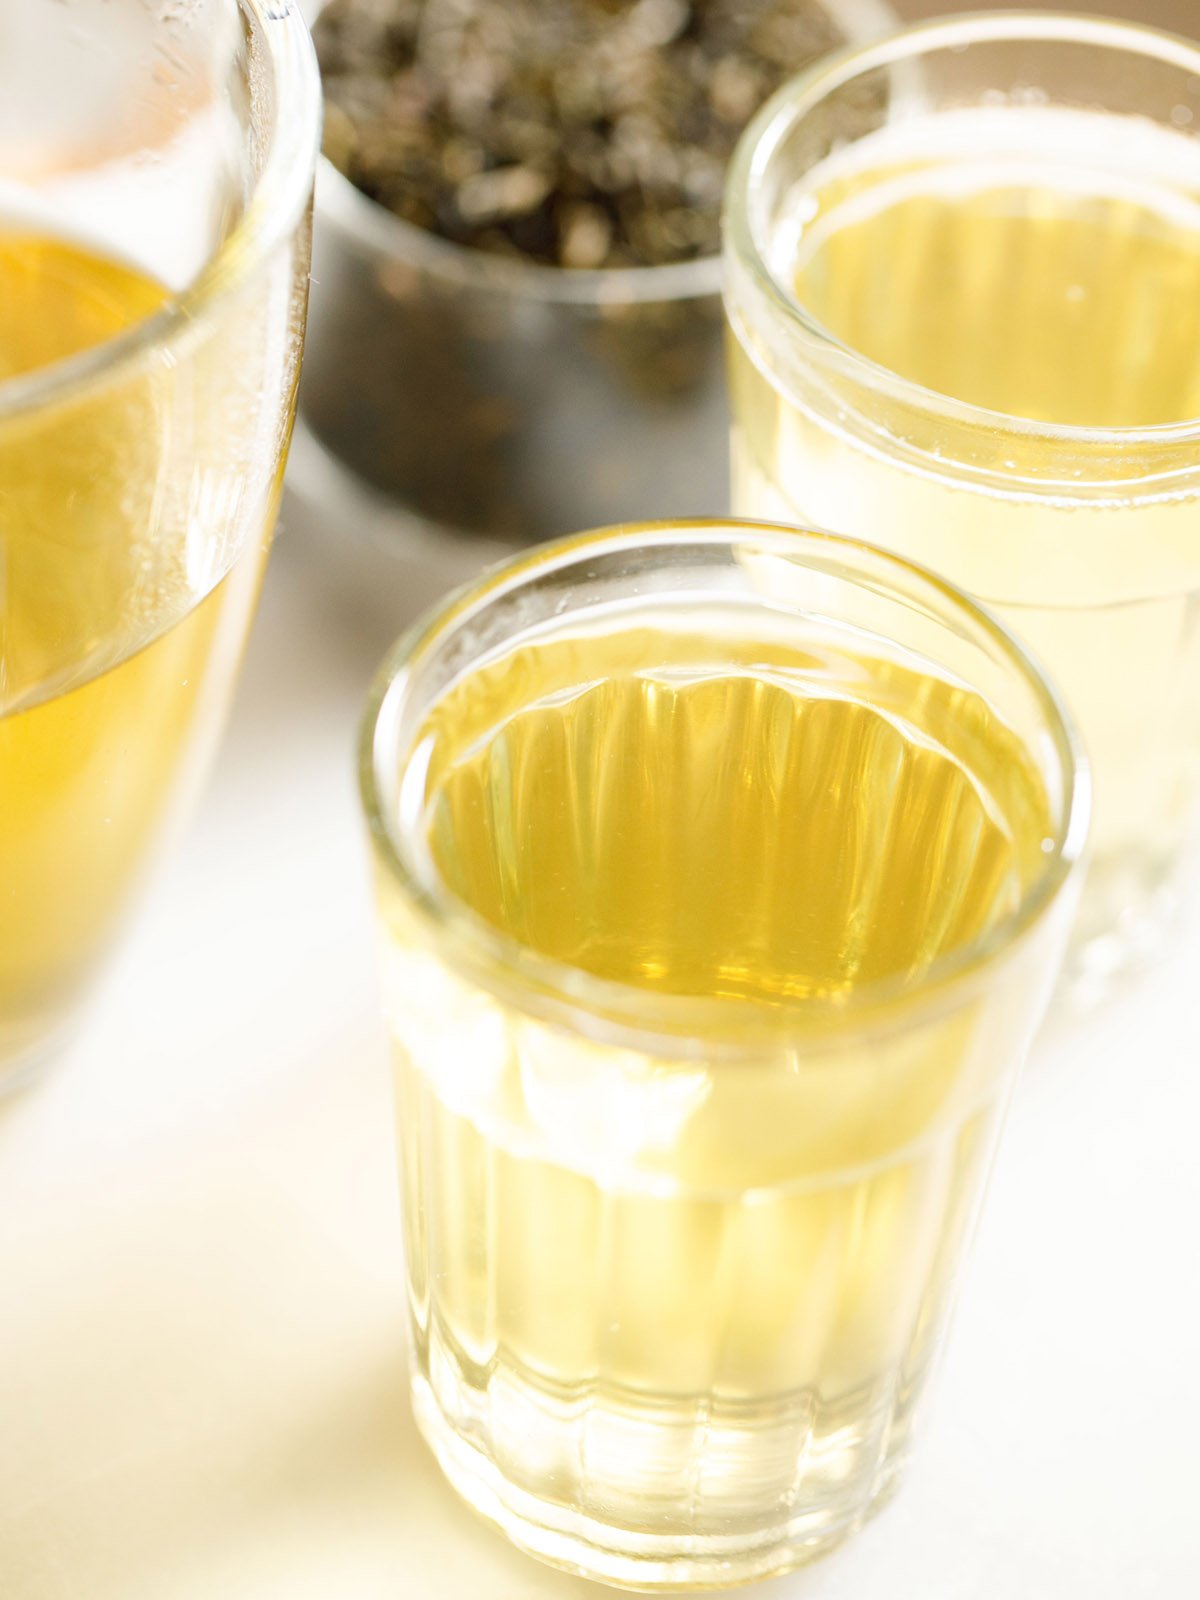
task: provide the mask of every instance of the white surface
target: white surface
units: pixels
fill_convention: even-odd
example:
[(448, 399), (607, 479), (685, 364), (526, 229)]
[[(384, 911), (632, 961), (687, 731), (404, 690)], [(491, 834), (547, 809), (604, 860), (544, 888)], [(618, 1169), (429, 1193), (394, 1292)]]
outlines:
[[(419, 584), (307, 534), (294, 518), (275, 555), (230, 735), (200, 816), (127, 940), (82, 1040), (57, 1074), (0, 1114), (0, 1593), (10, 1600), (575, 1600), (607, 1592), (525, 1561), (458, 1507), (417, 1439), (405, 1404), (401, 1264), (387, 1071), (375, 1004), (369, 901), (352, 766), (353, 732), (368, 676)], [(1200, 1591), (1200, 925), (1168, 966), (1088, 1020), (1044, 1041), (1018, 1095), (947, 1360), (906, 1487), (872, 1527), (827, 1563), (754, 1591), (765, 1600), (1174, 1600)]]

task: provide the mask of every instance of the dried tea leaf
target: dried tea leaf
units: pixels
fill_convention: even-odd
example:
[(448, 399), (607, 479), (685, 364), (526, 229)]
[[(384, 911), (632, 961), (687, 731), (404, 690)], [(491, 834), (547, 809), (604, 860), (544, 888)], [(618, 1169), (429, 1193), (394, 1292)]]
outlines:
[(327, 96), (325, 153), (355, 185), (406, 220), (470, 247), (575, 268), (665, 264), (717, 252), (723, 172), (740, 131), (761, 102), (785, 79), (844, 38), (821, 0), (329, 0), (313, 28)]

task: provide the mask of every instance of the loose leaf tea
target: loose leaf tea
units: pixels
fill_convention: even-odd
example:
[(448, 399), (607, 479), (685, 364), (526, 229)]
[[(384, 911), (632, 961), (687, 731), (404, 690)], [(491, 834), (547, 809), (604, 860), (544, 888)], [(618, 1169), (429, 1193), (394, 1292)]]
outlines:
[[(862, 9), (834, 0), (329, 0), (314, 28), (326, 87), (326, 153), (359, 190), (421, 231), (371, 229), (365, 245), (356, 207), (330, 206), (318, 231), (302, 404), (309, 429), (342, 463), (424, 522), (521, 542), (640, 517), (718, 514), (729, 502), (718, 251), (719, 208), (726, 164), (744, 123), (774, 88), (819, 53), (862, 36)], [(641, 273), (640, 267), (691, 262), (683, 273)], [(556, 267), (605, 269), (589, 282)]]
[(725, 167), (740, 131), (762, 100), (806, 62), (843, 40), (818, 0), (330, 0), (313, 29), (326, 92), (325, 154), (360, 190), (411, 223), (469, 247), (560, 266), (582, 268), (658, 265), (713, 254), (719, 249), (719, 210)]

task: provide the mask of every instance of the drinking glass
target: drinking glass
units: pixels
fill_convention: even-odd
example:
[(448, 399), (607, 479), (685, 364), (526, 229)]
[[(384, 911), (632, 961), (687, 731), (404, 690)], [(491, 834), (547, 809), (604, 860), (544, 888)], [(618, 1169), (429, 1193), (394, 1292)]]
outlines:
[(361, 783), (373, 845), (382, 935), (384, 999), (394, 1047), (416, 1418), (452, 1484), (520, 1546), (553, 1563), (632, 1588), (729, 1584), (793, 1567), (851, 1533), (891, 1488), (907, 1453), (914, 1410), (938, 1347), (1011, 1085), (1056, 974), (1086, 822), (1088, 781), (1058, 701), (1011, 636), (966, 598), (930, 574), (862, 543), (752, 524), (684, 523), (621, 528), (547, 546), (465, 590), (402, 639), (376, 681), (361, 737)]
[(319, 133), (319, 87), (306, 32), (286, 0), (0, 0), (0, 905), (0, 1084), (11, 1084), (50, 1056), (70, 1022), (149, 857), (202, 767), (222, 718), (260, 584), (291, 427), (306, 305), (311, 185)]
[(785, 88), (749, 128), (731, 170), (726, 213), (726, 288), (733, 412), (733, 504), (738, 513), (837, 527), (928, 563), (989, 604), (1017, 632), (1060, 685), (1089, 750), (1097, 788), (1093, 851), (1071, 963), (1078, 983), (1090, 989), (1162, 946), (1197, 839), (1200, 805), (1200, 51), (1180, 39), (1122, 23), (1042, 14), (993, 14), (935, 22), (826, 62)]

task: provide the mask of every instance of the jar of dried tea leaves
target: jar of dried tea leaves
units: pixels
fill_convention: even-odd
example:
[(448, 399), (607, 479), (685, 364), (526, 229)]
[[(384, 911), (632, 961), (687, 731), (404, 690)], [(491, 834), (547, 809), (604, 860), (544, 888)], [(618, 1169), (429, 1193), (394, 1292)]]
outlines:
[(319, 180), (312, 303), (301, 405), (303, 419), (326, 453), (424, 525), (521, 542), (630, 518), (722, 512), (727, 503), (727, 421), (723, 389), (718, 226), (725, 163), (746, 120), (775, 87), (821, 53), (883, 31), (893, 19), (886, 0), (327, 0), (314, 28), (326, 93), (325, 159)]

